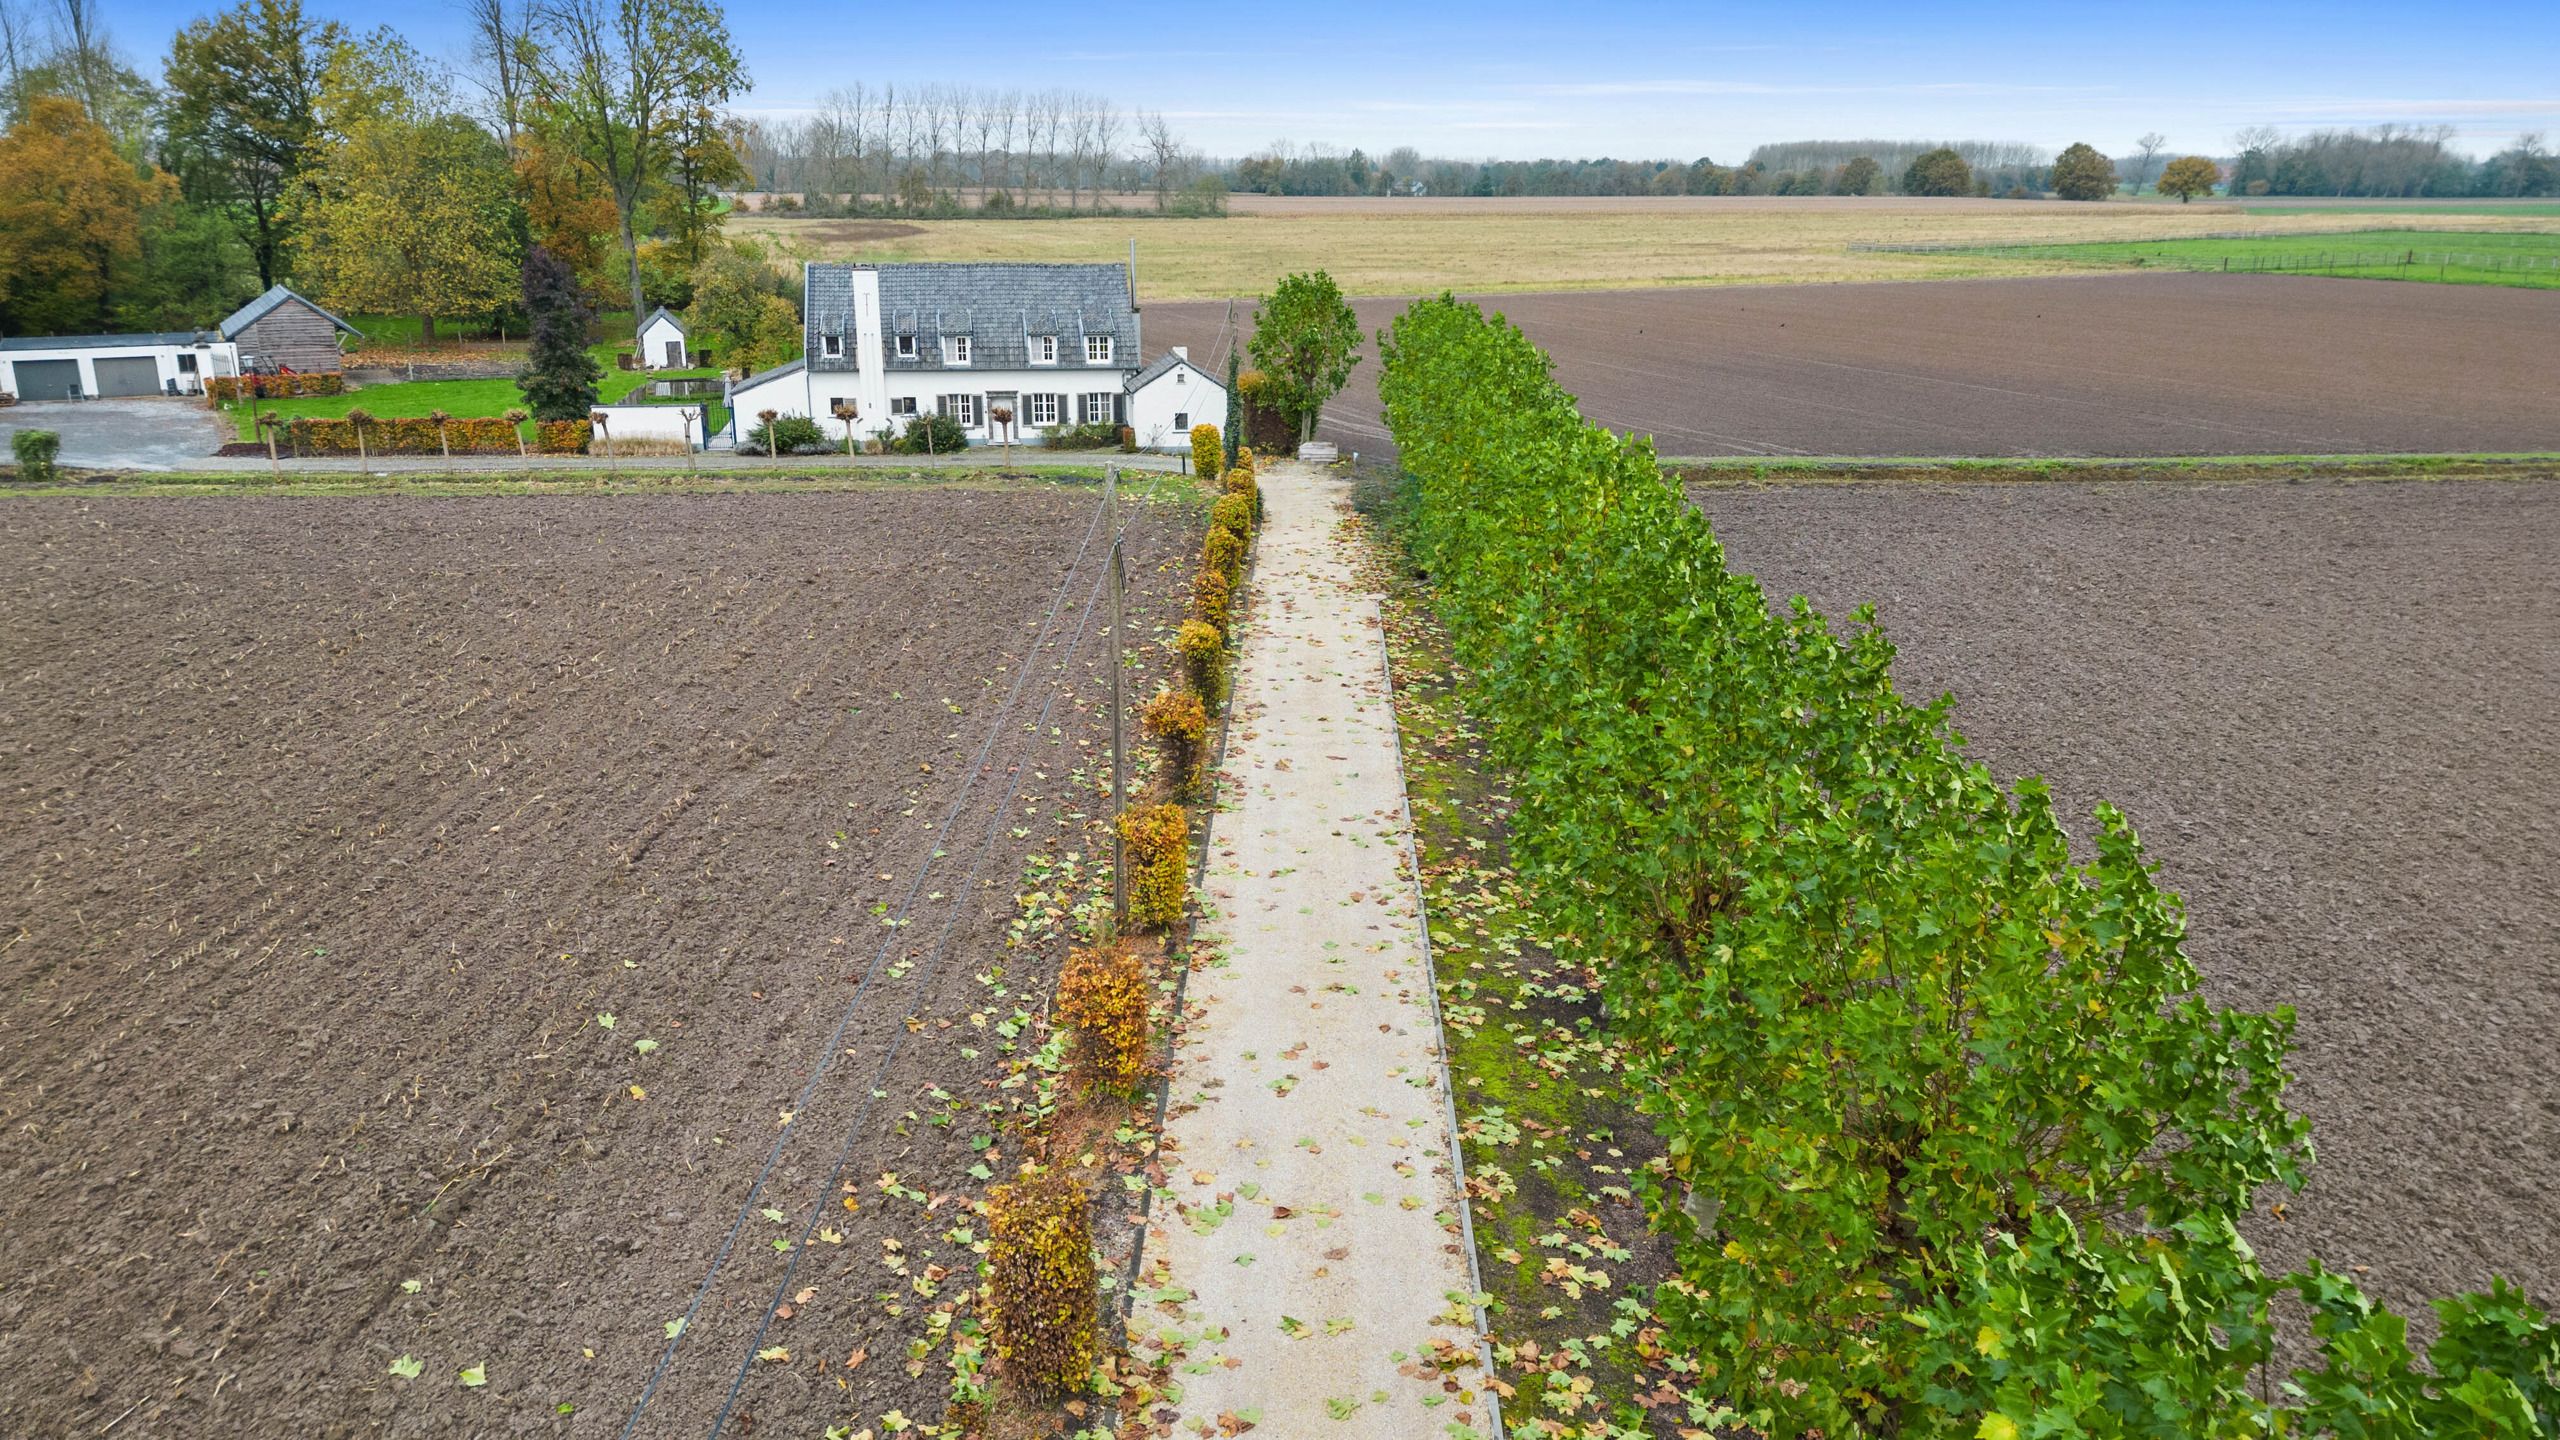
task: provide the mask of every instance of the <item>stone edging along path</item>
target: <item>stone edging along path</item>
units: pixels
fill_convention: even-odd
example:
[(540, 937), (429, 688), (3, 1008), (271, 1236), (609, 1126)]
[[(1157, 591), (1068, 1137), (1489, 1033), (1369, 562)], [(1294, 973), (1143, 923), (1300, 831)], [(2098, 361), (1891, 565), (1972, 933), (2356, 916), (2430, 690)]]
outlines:
[(1474, 1264), (1377, 604), (1360, 586), (1339, 523), (1349, 486), (1315, 467), (1282, 462), (1261, 476), (1267, 515), (1257, 546), (1253, 618), (1239, 661), (1218, 814), (1203, 885), (1203, 911), (1159, 1154), (1172, 1204), (1153, 1211), (1131, 1334), (1164, 1342), (1183, 1396), (1173, 1408), (1175, 1434), (1233, 1434), (1241, 1421), (1272, 1434), (1371, 1437), (1499, 1433), (1493, 1397), (1485, 1392)]

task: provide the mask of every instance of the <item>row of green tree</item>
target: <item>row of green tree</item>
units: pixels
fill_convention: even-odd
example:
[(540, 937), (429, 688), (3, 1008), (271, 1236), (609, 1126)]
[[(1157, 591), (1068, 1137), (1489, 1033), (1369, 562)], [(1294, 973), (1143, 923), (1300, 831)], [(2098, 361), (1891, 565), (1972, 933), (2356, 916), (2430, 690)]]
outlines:
[(441, 320), (517, 313), (522, 260), (538, 245), (570, 267), (590, 296), (613, 308), (684, 302), (719, 245), (717, 189), (742, 177), (723, 109), (748, 83), (717, 0), (467, 0), (475, 55), (459, 76), (430, 61), (387, 25), (364, 33), (306, 12), (302, 0), (242, 0), (182, 28), (150, 79), (118, 52), (90, 0), (53, 0), (49, 15), (0, 3), (0, 326), (16, 333), (204, 326), (269, 283), (288, 282), (334, 310), (415, 315), (427, 339)]
[[(1585, 424), (1541, 353), (1510, 325), (1444, 296), (1408, 309), (1382, 342), (1385, 415), (1414, 483), (1405, 523), (1515, 798), (1515, 858), (1561, 955), (1596, 972), (1638, 1096), (1664, 1138), (1667, 1163), (1646, 1178), (1648, 1210), (1677, 1243), (1677, 1274), (1651, 1297), (1669, 1346), (1762, 1433), (1945, 1438), (2560, 1435), (2560, 1330), (2509, 1286), (2445, 1301), (2425, 1359), (2411, 1353), (2403, 1321), (2318, 1264), (2293, 1277), (2265, 1275), (2238, 1230), (2262, 1186), (2299, 1186), (2310, 1157), (2308, 1125), (2283, 1104), (2293, 1017), (2212, 1006), (2183, 950), (2184, 920), (2121, 813), (2104, 806), (2081, 859), (2036, 780), (2005, 786), (1961, 748), (1945, 701), (1913, 706), (1892, 685), (1893, 648), (1865, 609), (1839, 630), (1801, 601), (1774, 612), (1754, 579), (1731, 571), (1703, 516), (1661, 472), (1649, 445)], [(2283, 1292), (2305, 1302), (2322, 1368), (2262, 1390)]]

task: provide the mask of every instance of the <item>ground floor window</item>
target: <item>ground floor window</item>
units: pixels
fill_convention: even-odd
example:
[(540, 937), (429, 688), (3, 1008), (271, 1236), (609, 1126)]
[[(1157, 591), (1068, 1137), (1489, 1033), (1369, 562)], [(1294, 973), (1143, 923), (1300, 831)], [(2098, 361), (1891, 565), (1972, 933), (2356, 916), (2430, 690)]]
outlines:
[(937, 406), (939, 413), (953, 417), (965, 428), (979, 428), (982, 423), (982, 397), (976, 394), (946, 394), (938, 397)]
[(910, 396), (905, 397), (892, 397), (889, 402), (889, 412), (892, 416), (911, 417), (918, 413), (917, 398)]
[(1087, 392), (1080, 397), (1080, 408), (1079, 423), (1088, 425), (1113, 423), (1115, 419), (1114, 402), (1116, 398), (1111, 392)]
[(1192, 427), (1189, 412), (1176, 412), (1173, 417), (1172, 427), (1175, 431), (1187, 433)]
[(1060, 424), (1063, 397), (1056, 394), (1028, 394), (1023, 399), (1026, 423), (1035, 427), (1050, 427)]
[(184, 374), (192, 374), (197, 372), (197, 357), (190, 353), (179, 353), (176, 358), (179, 371)]

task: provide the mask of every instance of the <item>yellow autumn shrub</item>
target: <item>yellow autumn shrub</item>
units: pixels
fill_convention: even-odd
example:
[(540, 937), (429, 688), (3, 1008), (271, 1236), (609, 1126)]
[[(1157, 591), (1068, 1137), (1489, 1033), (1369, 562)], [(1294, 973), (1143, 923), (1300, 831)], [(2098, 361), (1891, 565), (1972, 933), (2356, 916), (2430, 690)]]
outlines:
[(1203, 479), (1218, 480), (1223, 469), (1224, 461), (1222, 437), (1216, 425), (1204, 422), (1191, 427), (1190, 440), (1194, 467)]
[(1134, 1085), (1149, 1070), (1149, 994), (1144, 962), (1124, 943), (1071, 951), (1057, 991), (1056, 1012), (1075, 1030), (1098, 1079), (1124, 1089)]
[(1054, 1394), (1084, 1390), (1098, 1357), (1098, 1296), (1087, 1195), (1071, 1176), (1044, 1172), (993, 1188), (988, 1197), (989, 1330), (993, 1348), (1011, 1377), (1040, 1392)]
[(1197, 692), (1187, 685), (1159, 691), (1139, 709), (1142, 729), (1163, 746), (1170, 764), (1171, 776), (1176, 792), (1189, 797), (1200, 789), (1208, 719), (1205, 703)]
[(1124, 813), (1118, 822), (1129, 865), (1128, 892), (1131, 924), (1141, 928), (1169, 928), (1181, 920), (1187, 901), (1188, 865), (1188, 816), (1179, 804), (1165, 803), (1136, 807)]

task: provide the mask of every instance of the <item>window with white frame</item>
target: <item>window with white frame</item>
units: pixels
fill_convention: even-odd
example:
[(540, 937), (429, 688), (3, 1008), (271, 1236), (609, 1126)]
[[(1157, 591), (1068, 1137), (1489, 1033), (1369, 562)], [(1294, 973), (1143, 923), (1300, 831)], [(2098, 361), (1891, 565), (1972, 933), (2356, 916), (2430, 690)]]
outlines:
[(953, 365), (967, 365), (971, 363), (972, 350), (971, 336), (948, 336), (943, 343), (945, 364)]
[(964, 428), (975, 429), (982, 425), (982, 397), (976, 394), (945, 394), (937, 397), (937, 412), (955, 418)]
[(1192, 427), (1188, 412), (1176, 412), (1173, 417), (1172, 428), (1178, 432), (1187, 433)]
[(901, 359), (912, 359), (916, 357), (917, 351), (916, 337), (912, 334), (899, 334), (896, 338), (896, 356)]
[(1113, 337), (1109, 335), (1091, 335), (1086, 338), (1087, 363), (1107, 363), (1113, 359)]
[(1031, 337), (1029, 351), (1030, 363), (1044, 365), (1055, 364), (1057, 359), (1057, 337), (1053, 335), (1039, 335)]
[(830, 334), (822, 337), (822, 355), (827, 358), (839, 358), (843, 352), (841, 336)]
[(1105, 424), (1115, 422), (1115, 396), (1112, 392), (1086, 392), (1080, 396), (1079, 424)]
[(1034, 393), (1024, 396), (1024, 407), (1026, 423), (1035, 427), (1051, 427), (1061, 423), (1062, 402), (1063, 397), (1057, 394)]
[(914, 417), (918, 412), (918, 403), (916, 397), (911, 396), (893, 397), (889, 400), (889, 412), (892, 416), (903, 417)]

